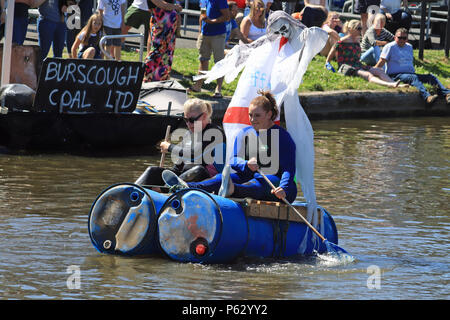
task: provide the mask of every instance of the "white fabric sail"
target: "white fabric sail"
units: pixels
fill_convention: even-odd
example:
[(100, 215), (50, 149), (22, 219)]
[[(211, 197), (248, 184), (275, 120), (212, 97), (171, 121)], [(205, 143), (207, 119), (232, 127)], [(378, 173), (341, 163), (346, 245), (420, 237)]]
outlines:
[[(228, 55), (201, 78), (205, 78), (209, 82), (220, 77), (224, 76), (226, 82), (230, 82), (243, 70), (235, 92), (224, 116), (223, 123), (227, 138), (227, 160), (231, 155), (234, 140), (237, 134), (242, 128), (250, 125), (248, 117), (248, 107), (252, 99), (256, 97), (259, 89), (271, 90), (277, 101), (278, 106), (283, 106), (287, 129), (296, 144), (296, 176), (300, 183), (303, 194), (308, 204), (308, 219), (315, 228), (319, 225), (314, 182), (314, 138), (313, 129), (309, 120), (300, 103), (297, 91), (309, 64), (313, 58), (325, 45), (329, 35), (323, 30), (317, 27), (307, 28), (283, 12), (277, 11), (269, 15), (268, 34), (251, 46), (241, 45), (234, 47), (230, 55)], [(299, 252), (305, 251), (306, 235), (300, 247)]]

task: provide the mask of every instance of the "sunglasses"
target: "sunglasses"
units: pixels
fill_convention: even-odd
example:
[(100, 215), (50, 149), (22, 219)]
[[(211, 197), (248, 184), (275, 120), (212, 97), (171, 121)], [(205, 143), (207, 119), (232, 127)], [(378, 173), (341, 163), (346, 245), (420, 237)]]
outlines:
[(186, 123), (193, 123), (199, 119), (204, 113), (202, 111), (202, 113), (195, 117), (183, 118)]
[(400, 40), (407, 40), (407, 37), (405, 36), (398, 36), (396, 37)]

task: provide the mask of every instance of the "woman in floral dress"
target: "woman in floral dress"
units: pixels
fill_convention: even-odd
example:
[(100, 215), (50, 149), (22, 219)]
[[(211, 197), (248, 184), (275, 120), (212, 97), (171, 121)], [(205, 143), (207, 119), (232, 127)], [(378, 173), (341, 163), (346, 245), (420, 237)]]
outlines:
[(360, 40), (362, 27), (359, 20), (351, 20), (345, 23), (344, 28), (345, 36), (341, 38), (330, 51), (326, 61), (326, 68), (334, 72), (334, 69), (330, 62), (335, 56), (339, 67), (338, 72), (342, 73), (349, 76), (358, 76), (370, 82), (389, 87), (404, 87), (399, 81), (395, 82), (381, 69), (363, 65), (360, 60), (361, 53)]
[(152, 16), (150, 21), (151, 29), (151, 37), (147, 40), (151, 42), (148, 46), (150, 49), (144, 62), (145, 62), (144, 82), (159, 81), (167, 80), (169, 78), (171, 69), (175, 45), (177, 22), (179, 17), (178, 13), (183, 9), (179, 4), (174, 4), (161, 0), (148, 0), (149, 9), (152, 10)]

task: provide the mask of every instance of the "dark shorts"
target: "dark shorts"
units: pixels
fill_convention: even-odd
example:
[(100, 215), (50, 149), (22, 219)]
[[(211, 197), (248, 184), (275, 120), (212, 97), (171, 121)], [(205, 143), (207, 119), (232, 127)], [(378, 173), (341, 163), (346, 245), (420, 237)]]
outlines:
[[(96, 48), (96, 52), (93, 58), (94, 59), (102, 59), (100, 50)], [(80, 59), (82, 59), (82, 56), (85, 50), (78, 52), (77, 58)]]
[(149, 27), (149, 23), (151, 15), (152, 14), (148, 11), (142, 10), (133, 6), (130, 6), (127, 11), (126, 16), (125, 14), (124, 21), (125, 25), (130, 26), (137, 29), (138, 28), (143, 24), (147, 29)]
[(354, 6), (354, 12), (359, 14), (363, 13), (367, 13), (367, 8), (371, 5), (375, 5), (380, 6), (380, 0), (355, 0)]
[[(122, 34), (121, 28), (112, 28), (105, 26), (104, 25), (104, 29), (105, 35), (118, 35)], [(107, 39), (106, 42), (106, 46), (121, 46), (121, 38), (117, 38), (113, 39)]]

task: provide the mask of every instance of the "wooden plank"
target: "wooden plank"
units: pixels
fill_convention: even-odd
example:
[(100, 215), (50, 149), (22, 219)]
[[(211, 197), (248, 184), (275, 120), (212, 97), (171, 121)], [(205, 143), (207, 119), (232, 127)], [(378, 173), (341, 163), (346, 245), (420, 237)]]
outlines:
[[(232, 199), (243, 207), (245, 214), (250, 217), (264, 218), (268, 219), (290, 221), (301, 223), (304, 223), (297, 213), (284, 203), (249, 199)], [(294, 206), (304, 218), (307, 218), (307, 211), (305, 206)], [(318, 208), (319, 220), (321, 212)]]

